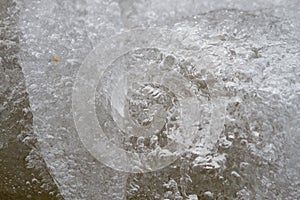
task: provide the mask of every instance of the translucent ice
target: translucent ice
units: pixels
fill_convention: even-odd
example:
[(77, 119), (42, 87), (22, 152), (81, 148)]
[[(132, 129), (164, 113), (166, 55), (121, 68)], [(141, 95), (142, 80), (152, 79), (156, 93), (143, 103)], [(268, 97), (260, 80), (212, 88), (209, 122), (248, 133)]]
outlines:
[[(65, 1), (19, 1), (20, 13), (19, 26), (22, 32), (21, 58), (34, 119), (34, 128), (42, 154), (65, 199), (125, 199), (178, 198), (184, 197), (177, 185), (188, 173), (193, 183), (186, 183), (187, 196), (195, 194), (199, 197), (265, 199), (299, 199), (299, 158), (294, 155), (299, 155), (299, 75), (299, 43), (300, 21), (298, 1), (182, 1), (95, 1), (91, 0)], [(108, 139), (117, 146), (131, 152), (155, 152), (179, 138), (184, 141), (185, 150), (179, 160), (156, 172), (144, 174), (125, 174), (106, 167), (95, 159), (82, 144), (75, 128), (72, 113), (72, 89), (76, 74), (85, 57), (97, 46), (93, 55), (103, 56), (99, 63), (109, 63), (99, 84), (98, 109), (98, 120)], [(171, 189), (164, 189), (164, 183), (175, 186)], [(168, 156), (169, 152), (161, 150), (162, 156)], [(182, 169), (182, 159), (189, 163)], [(113, 49), (112, 53), (103, 54), (107, 49)], [(181, 134), (182, 126), (187, 134)], [(3, 84), (1, 91), (9, 86)], [(137, 27), (145, 29), (130, 30)], [(107, 44), (99, 47), (98, 43)]]

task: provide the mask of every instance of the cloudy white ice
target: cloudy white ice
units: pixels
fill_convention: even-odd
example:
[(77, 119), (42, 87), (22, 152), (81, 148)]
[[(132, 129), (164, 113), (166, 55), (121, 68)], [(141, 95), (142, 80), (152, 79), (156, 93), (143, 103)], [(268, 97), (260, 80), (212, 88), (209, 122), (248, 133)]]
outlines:
[[(33, 128), (40, 154), (64, 199), (292, 199), (300, 199), (300, 125), (300, 40), (300, 1), (292, 0), (219, 1), (171, 0), (160, 1), (108, 0), (34, 0), (16, 0), (19, 15), (17, 26), (21, 35), (19, 60), (25, 79), (33, 120)], [(122, 167), (110, 165), (97, 158), (86, 147), (75, 126), (72, 107), (72, 96), (77, 74), (88, 61), (84, 61), (85, 57), (97, 60), (105, 69), (99, 83), (100, 92), (96, 109), (100, 125), (108, 138), (118, 146), (132, 152), (144, 153), (169, 145), (171, 140), (178, 136), (176, 131), (187, 130), (196, 135), (180, 153), (177, 160), (156, 171), (140, 169), (141, 173), (129, 173), (136, 170), (119, 171)], [(147, 136), (133, 136), (131, 132), (144, 132)], [(107, 55), (103, 62), (95, 56)], [(35, 161), (35, 156), (29, 156), (27, 160)], [(167, 158), (170, 151), (161, 156)], [(94, 55), (88, 54), (94, 49)], [(192, 101), (189, 96), (196, 96)], [(134, 123), (133, 127), (126, 123)], [(182, 113), (182, 109), (189, 112)]]

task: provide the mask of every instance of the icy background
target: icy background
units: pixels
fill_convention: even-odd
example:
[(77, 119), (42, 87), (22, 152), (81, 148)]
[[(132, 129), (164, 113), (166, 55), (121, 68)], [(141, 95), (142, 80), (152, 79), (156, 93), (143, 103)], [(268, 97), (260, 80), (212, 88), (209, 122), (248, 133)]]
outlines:
[[(299, 158), (300, 140), (300, 110), (299, 101), (300, 89), (299, 44), (300, 20), (299, 1), (176, 1), (134, 1), (128, 0), (120, 1), (72, 0), (58, 1), (35, 1), (17, 0), (17, 5), (19, 12), (16, 26), (21, 34), (19, 61), (26, 80), (26, 87), (33, 116), (33, 128), (39, 151), (63, 198), (68, 199), (226, 199), (300, 199), (300, 162)], [(205, 155), (199, 155), (195, 152), (188, 152), (174, 163), (160, 171), (142, 174), (127, 174), (110, 169), (94, 159), (82, 145), (76, 132), (71, 111), (71, 103), (72, 88), (77, 71), (86, 56), (99, 42), (124, 31), (142, 27), (161, 27), (168, 28), (170, 37), (176, 38), (177, 48), (169, 48), (169, 52), (182, 52), (185, 60), (197, 63), (197, 68), (205, 76), (205, 80), (218, 95), (229, 99), (227, 107), (224, 128), (213, 149)], [(26, 159), (28, 163), (39, 163), (37, 157), (29, 154)], [(186, 33), (186, 37), (177, 37), (177, 33), (181, 33)], [(7, 41), (3, 41), (9, 46), (16, 45)], [(1, 73), (1, 87), (5, 78)]]
[(14, 2), (7, 0), (0, 1), (0, 199), (6, 200), (13, 199), (49, 199), (57, 195), (57, 188), (45, 164), (44, 160), (40, 157), (35, 137), (33, 136), (32, 115), (30, 108), (28, 96), (25, 85), (25, 79), (20, 65), (18, 61), (18, 53), (20, 48), (19, 41), (19, 28), (17, 27), (18, 17), (18, 11)]

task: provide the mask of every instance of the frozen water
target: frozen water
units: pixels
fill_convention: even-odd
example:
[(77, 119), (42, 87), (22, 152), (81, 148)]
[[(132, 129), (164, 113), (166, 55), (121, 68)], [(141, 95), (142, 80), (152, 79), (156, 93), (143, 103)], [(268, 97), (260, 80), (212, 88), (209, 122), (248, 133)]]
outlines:
[(32, 115), (31, 111), (25, 85), (25, 79), (18, 61), (18, 53), (20, 48), (19, 41), (19, 30), (17, 26), (18, 14), (18, 10), (15, 2), (8, 0), (4, 0), (0, 2), (0, 199), (18, 199), (33, 198), (31, 199), (51, 198), (57, 196), (57, 187), (54, 182), (48, 171), (44, 161), (40, 156), (36, 145), (36, 141), (33, 136), (32, 125)]
[[(300, 93), (299, 42), (300, 22), (299, 1), (190, 1), (107, 1), (82, 0), (70, 1), (31, 1), (19, 0), (20, 16), (18, 26), (23, 33), (20, 54), (33, 116), (33, 123), (41, 154), (65, 199), (181, 199), (186, 198), (215, 199), (300, 199), (299, 155), (300, 119), (299, 97)], [(99, 93), (98, 116), (99, 121), (111, 119), (107, 126), (101, 125), (109, 131), (106, 137), (113, 139), (116, 144), (129, 151), (145, 152), (151, 147), (150, 142), (161, 147), (174, 138), (151, 134), (157, 130), (163, 132), (167, 123), (164, 119), (172, 116), (172, 99), (182, 98), (185, 106), (199, 102), (187, 98), (200, 88), (203, 95), (214, 101), (208, 106), (203, 106), (204, 119), (209, 118), (206, 123), (196, 123), (199, 112), (188, 107), (182, 115), (184, 129), (194, 133), (206, 129), (205, 125), (209, 124), (209, 131), (189, 142), (191, 148), (187, 148), (177, 161), (160, 170), (150, 173), (128, 174), (109, 168), (94, 158), (82, 144), (75, 128), (72, 113), (72, 89), (76, 76), (84, 59), (93, 48), (98, 56), (107, 55), (102, 63), (112, 63), (101, 67), (108, 67), (99, 84)], [(191, 76), (191, 72), (176, 71), (176, 60), (182, 60), (193, 64), (195, 71), (200, 74), (207, 86)], [(159, 63), (152, 62), (156, 57), (162, 50), (164, 57)], [(147, 48), (156, 48), (154, 55), (147, 55)], [(158, 70), (166, 71), (173, 69), (166, 78)], [(157, 100), (160, 96), (167, 101), (161, 103)], [(137, 136), (131, 136), (143, 130), (147, 131)], [(204, 100), (197, 106), (207, 105)], [(126, 135), (119, 135), (118, 128)], [(136, 31), (130, 28), (145, 28)], [(108, 47), (115, 50), (107, 53)], [(99, 46), (105, 40), (107, 45)], [(127, 49), (127, 54), (119, 49)], [(101, 109), (109, 114), (105, 116)], [(117, 34), (110, 40), (106, 39)], [(167, 152), (162, 156), (169, 156)], [(188, 84), (190, 90), (186, 90)], [(170, 88), (171, 92), (164, 88)]]

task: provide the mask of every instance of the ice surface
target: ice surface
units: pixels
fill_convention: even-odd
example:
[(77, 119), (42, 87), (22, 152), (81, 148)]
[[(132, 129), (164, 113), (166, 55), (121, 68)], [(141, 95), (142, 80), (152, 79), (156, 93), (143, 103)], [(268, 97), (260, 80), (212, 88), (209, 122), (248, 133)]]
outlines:
[[(107, 2), (87, 1), (25, 1), (19, 3), (21, 13), (20, 16), (19, 25), (23, 33), (22, 53), (20, 55), (23, 62), (22, 66), (25, 76), (32, 111), (34, 115), (34, 129), (37, 136), (42, 155), (46, 162), (51, 173), (57, 182), (60, 190), (65, 199), (122, 199), (125, 193), (124, 187), (126, 174), (122, 174), (115, 172), (96, 161), (83, 147), (77, 135), (74, 124), (71, 109), (71, 102), (72, 86), (76, 72), (82, 61), (86, 55), (99, 40), (115, 33), (119, 28), (114, 27), (110, 21), (116, 18), (115, 14), (108, 13), (109, 7), (106, 6)], [(113, 6), (117, 4), (110, 4)]]
[[(300, 199), (299, 182), (299, 135), (300, 98), (299, 38), (300, 26), (299, 1), (129, 1), (96, 1), (92, 0), (62, 1), (18, 1), (20, 12), (19, 27), (23, 34), (20, 54), (32, 111), (34, 116), (34, 130), (37, 136), (42, 155), (55, 179), (62, 194), (67, 199), (157, 199), (170, 198), (177, 199), (190, 197), (228, 199)], [(152, 111), (163, 109), (159, 106), (149, 107), (154, 98), (167, 94), (163, 86), (173, 89), (176, 96), (189, 97), (190, 93), (185, 90), (186, 84), (175, 74), (170, 73), (158, 86), (140, 84), (128, 86), (134, 81), (122, 77), (122, 62), (135, 67), (149, 61), (146, 56), (140, 55), (139, 62), (127, 57), (118, 47), (127, 48), (129, 55), (138, 57), (133, 41), (145, 41), (147, 48), (154, 48), (166, 52), (162, 68), (169, 69), (177, 57), (193, 64), (207, 84), (206, 96), (213, 100), (212, 106), (203, 113), (211, 114), (209, 131), (189, 143), (191, 147), (176, 162), (159, 171), (143, 174), (126, 174), (107, 167), (93, 158), (82, 144), (75, 128), (72, 113), (72, 87), (79, 67), (90, 51), (110, 36), (121, 42), (115, 46), (115, 51), (105, 59), (113, 63), (102, 80), (107, 90), (104, 96), (111, 100), (104, 103), (103, 108), (111, 107), (110, 118), (112, 122), (116, 122), (124, 133), (130, 130), (127, 119), (132, 120), (137, 128), (141, 125), (150, 126), (149, 130), (154, 130), (156, 125), (160, 127), (164, 124), (161, 116)], [(116, 135), (106, 135), (119, 145), (130, 150), (143, 152), (147, 146), (147, 140), (157, 145), (162, 141), (161, 136), (145, 138), (141, 137), (136, 138), (125, 134), (128, 141), (125, 145), (122, 137), (115, 128)], [(138, 82), (158, 82), (156, 67), (149, 63), (141, 70), (132, 70), (132, 78)], [(187, 130), (198, 132), (206, 128), (192, 121), (196, 119), (191, 112), (198, 112), (191, 109), (189, 113), (183, 114)], [(188, 73), (184, 75), (194, 90), (204, 85), (197, 85)], [(98, 46), (96, 53), (105, 52), (106, 46)], [(128, 110), (124, 109), (127, 99), (132, 107)], [(145, 27), (139, 33), (129, 29)], [(108, 76), (113, 67), (117, 69), (112, 77)], [(146, 100), (143, 91), (148, 92), (150, 100)], [(103, 129), (113, 130), (113, 123)], [(211, 123), (224, 117), (223, 122)], [(141, 107), (150, 111), (139, 112)], [(115, 55), (119, 56), (123, 61), (116, 60)], [(139, 115), (133, 115), (136, 108)], [(146, 29), (155, 25), (155, 29)], [(151, 79), (146, 76), (153, 73)], [(126, 83), (119, 88), (119, 83)], [(101, 122), (101, 111), (98, 117)], [(146, 49), (141, 45), (138, 49)], [(195, 102), (188, 101), (184, 105)]]
[(15, 2), (8, 0), (4, 0), (0, 2), (0, 199), (32, 199), (51, 198), (57, 196), (57, 187), (49, 173), (45, 164), (38, 151), (32, 129), (32, 115), (29, 104), (28, 93), (26, 92), (25, 81), (18, 59), (18, 53), (20, 48), (19, 41), (19, 30), (17, 26), (18, 18), (18, 10)]

